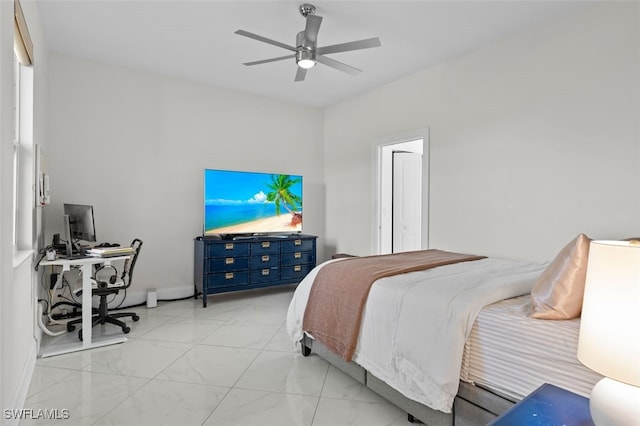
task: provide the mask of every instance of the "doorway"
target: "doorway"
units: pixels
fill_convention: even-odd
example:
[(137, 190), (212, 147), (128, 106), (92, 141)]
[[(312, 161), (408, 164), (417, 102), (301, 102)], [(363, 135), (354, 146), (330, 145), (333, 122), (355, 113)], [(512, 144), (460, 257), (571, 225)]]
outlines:
[(409, 139), (378, 145), (378, 220), (377, 225), (378, 233), (378, 253), (382, 254), (424, 249), (428, 247), (428, 241), (426, 225), (428, 221), (428, 199), (426, 195), (428, 187), (428, 141), (426, 137), (415, 137)]

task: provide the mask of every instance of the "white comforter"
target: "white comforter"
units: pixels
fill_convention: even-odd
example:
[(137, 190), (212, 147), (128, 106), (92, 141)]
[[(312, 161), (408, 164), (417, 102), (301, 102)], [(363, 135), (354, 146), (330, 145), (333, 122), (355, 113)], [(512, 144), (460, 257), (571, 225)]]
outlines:
[[(492, 258), (477, 261), (457, 263), (428, 270), (399, 275), (378, 280), (372, 287), (366, 304), (354, 361), (407, 397), (435, 409), (450, 413), (458, 387), (463, 348), (477, 314), (484, 305), (528, 293), (546, 265)], [(318, 265), (297, 287), (288, 311), (287, 328), (290, 336), (296, 343), (303, 337), (302, 322), (311, 286), (318, 271), (323, 265)]]

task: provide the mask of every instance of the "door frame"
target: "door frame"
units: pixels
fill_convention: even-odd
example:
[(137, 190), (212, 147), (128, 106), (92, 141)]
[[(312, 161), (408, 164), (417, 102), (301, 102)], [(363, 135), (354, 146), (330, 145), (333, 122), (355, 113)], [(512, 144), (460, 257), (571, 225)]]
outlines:
[(391, 253), (390, 229), (391, 223), (389, 219), (391, 202), (393, 194), (390, 186), (391, 178), (391, 162), (392, 152), (400, 150), (405, 151), (422, 153), (422, 176), (421, 243), (422, 249), (429, 248), (429, 128), (404, 134), (392, 136), (377, 140), (375, 144), (375, 165), (374, 194), (375, 204), (374, 213), (375, 217), (373, 221), (374, 227), (373, 233), (375, 244), (375, 253), (380, 254)]

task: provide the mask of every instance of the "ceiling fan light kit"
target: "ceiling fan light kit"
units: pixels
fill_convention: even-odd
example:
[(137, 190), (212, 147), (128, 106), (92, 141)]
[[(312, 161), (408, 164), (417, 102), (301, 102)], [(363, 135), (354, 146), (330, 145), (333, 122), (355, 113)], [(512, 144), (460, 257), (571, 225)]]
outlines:
[(298, 66), (304, 69), (309, 69), (313, 67), (316, 63), (316, 59), (315, 52), (310, 50), (301, 50), (296, 51), (296, 62)]
[(295, 53), (291, 55), (244, 63), (245, 66), (250, 66), (294, 58), (298, 67), (294, 81), (303, 81), (306, 75), (306, 71), (311, 68), (317, 63), (354, 75), (358, 74), (363, 71), (356, 68), (325, 56), (329, 54), (377, 47), (381, 45), (377, 37), (368, 39), (326, 46), (317, 48), (317, 37), (322, 20), (321, 16), (315, 15), (316, 7), (311, 4), (303, 4), (299, 6), (299, 11), (306, 21), (305, 29), (297, 34), (295, 47), (243, 30), (238, 30), (234, 33), (259, 41), (286, 49)]

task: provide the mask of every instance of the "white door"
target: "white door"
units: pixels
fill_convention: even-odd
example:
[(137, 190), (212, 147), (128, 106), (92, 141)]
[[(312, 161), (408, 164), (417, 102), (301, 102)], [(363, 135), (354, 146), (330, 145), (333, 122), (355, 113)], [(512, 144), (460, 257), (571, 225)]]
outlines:
[(392, 198), (393, 202), (392, 209), (392, 253), (421, 249), (422, 193), (421, 187), (422, 175), (422, 155), (415, 152), (393, 151), (393, 167)]

